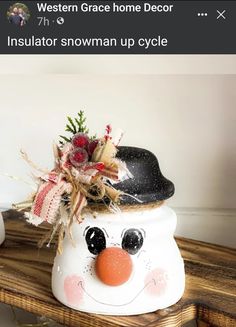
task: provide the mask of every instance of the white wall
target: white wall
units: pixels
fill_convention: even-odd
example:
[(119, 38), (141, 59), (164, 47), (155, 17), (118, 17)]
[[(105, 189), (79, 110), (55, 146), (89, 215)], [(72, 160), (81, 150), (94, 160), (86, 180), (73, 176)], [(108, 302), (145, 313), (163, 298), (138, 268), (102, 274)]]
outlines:
[[(74, 116), (81, 109), (86, 111), (91, 132), (102, 133), (105, 125), (110, 122), (114, 127), (121, 127), (126, 133), (122, 143), (147, 148), (157, 155), (164, 175), (173, 180), (176, 186), (176, 194), (170, 201), (171, 205), (177, 208), (180, 217), (178, 234), (230, 245), (236, 245), (233, 230), (236, 226), (235, 214), (236, 174), (236, 139), (235, 134), (236, 112), (236, 75), (92, 75), (11, 75), (0, 75), (0, 147), (0, 171), (27, 178), (28, 166), (20, 159), (19, 151), (21, 147), (27, 151), (31, 158), (41, 166), (51, 167), (51, 143), (53, 139), (57, 140), (57, 135), (63, 132), (66, 114)], [(19, 182), (11, 181), (5, 177), (0, 177), (0, 202), (5, 203), (22, 199), (29, 189)], [(224, 220), (224, 235), (215, 229), (217, 224), (221, 226)], [(204, 221), (208, 219), (207, 230)], [(208, 230), (209, 236), (205, 235)]]
[(83, 73), (95, 74), (173, 74), (236, 74), (236, 55), (77, 55), (10, 55), (2, 55), (0, 59), (0, 74), (85, 74)]

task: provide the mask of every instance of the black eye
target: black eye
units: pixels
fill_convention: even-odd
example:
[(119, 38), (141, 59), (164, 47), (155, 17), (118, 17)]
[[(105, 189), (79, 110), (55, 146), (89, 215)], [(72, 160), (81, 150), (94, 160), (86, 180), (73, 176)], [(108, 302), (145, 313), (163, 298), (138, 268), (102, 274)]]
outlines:
[(143, 244), (143, 237), (141, 232), (137, 229), (130, 229), (125, 232), (125, 233), (122, 240), (122, 248), (128, 252), (129, 254), (134, 255), (139, 251)]
[(102, 250), (106, 248), (106, 241), (104, 233), (101, 229), (97, 227), (92, 227), (94, 228), (89, 228), (86, 234), (86, 235), (85, 239), (88, 247), (88, 249), (91, 253), (95, 255), (99, 254)]

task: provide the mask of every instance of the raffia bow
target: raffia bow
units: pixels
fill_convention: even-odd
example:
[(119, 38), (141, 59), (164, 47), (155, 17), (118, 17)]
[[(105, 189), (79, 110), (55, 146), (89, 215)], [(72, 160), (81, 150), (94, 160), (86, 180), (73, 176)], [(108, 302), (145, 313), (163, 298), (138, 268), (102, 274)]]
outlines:
[[(53, 170), (49, 172), (44, 171), (31, 162), (26, 154), (22, 152), (23, 157), (37, 173), (36, 177), (39, 182), (38, 189), (32, 200), (30, 212), (25, 213), (27, 220), (32, 224), (37, 226), (43, 222), (47, 222), (52, 225), (52, 229), (48, 235), (40, 242), (40, 246), (49, 239), (49, 243), (56, 234), (59, 233), (58, 242), (58, 250), (61, 254), (62, 248), (62, 242), (65, 230), (68, 230), (72, 240), (71, 228), (73, 221), (82, 222), (83, 218), (83, 209), (87, 207), (89, 201), (107, 203), (108, 199), (108, 208), (112, 211), (117, 211), (120, 197), (123, 193), (112, 186), (112, 184), (128, 178), (132, 177), (125, 164), (125, 163), (115, 158), (117, 152), (117, 148), (112, 142), (110, 138), (105, 138), (100, 141), (93, 154), (92, 161), (87, 163), (78, 169), (72, 166), (69, 160), (69, 154), (71, 150), (71, 144), (67, 143), (61, 148), (54, 144), (54, 149), (55, 165)], [(20, 207), (19, 203), (15, 208)]]

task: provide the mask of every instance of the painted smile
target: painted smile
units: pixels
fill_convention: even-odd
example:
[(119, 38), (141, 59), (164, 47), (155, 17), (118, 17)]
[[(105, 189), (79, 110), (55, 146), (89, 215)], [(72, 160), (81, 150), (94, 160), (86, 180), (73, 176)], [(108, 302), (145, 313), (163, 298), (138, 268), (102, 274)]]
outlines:
[(155, 279), (153, 278), (147, 283), (145, 285), (136, 295), (133, 299), (125, 303), (121, 304), (112, 304), (103, 302), (98, 300), (88, 293), (84, 287), (82, 281), (79, 282), (78, 285), (83, 290), (85, 294), (93, 300), (100, 304), (108, 306), (113, 306), (118, 307), (125, 306), (130, 304), (135, 300), (136, 300), (141, 293), (150, 285), (152, 284), (156, 285), (157, 284)]

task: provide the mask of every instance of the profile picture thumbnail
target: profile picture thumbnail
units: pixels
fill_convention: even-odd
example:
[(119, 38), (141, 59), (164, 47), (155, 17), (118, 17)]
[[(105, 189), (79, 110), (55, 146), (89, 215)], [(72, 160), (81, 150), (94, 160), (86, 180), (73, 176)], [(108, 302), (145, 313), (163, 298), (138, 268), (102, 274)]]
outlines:
[(26, 25), (30, 18), (30, 12), (28, 8), (25, 4), (18, 2), (14, 4), (8, 9), (7, 16), (9, 23), (10, 23), (17, 26), (22, 27)]

